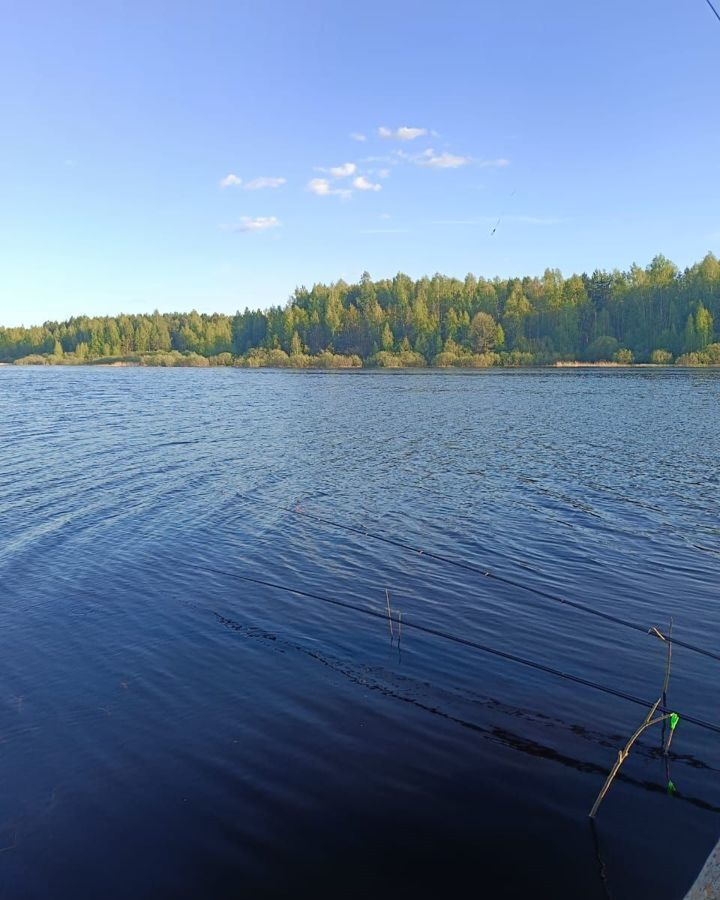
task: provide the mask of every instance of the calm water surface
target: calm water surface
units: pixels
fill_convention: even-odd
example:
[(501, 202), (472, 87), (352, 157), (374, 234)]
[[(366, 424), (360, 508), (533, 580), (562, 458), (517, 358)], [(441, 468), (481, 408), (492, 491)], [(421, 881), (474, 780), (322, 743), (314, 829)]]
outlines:
[[(403, 617), (653, 700), (663, 683), (664, 649), (658, 640), (543, 599), (534, 593), (287, 511), (289, 506), (482, 567), (528, 587), (549, 591), (651, 627), (674, 619), (676, 636), (718, 651), (720, 644), (720, 373), (661, 370), (452, 373), (283, 373), (239, 370), (23, 369), (0, 368), (0, 896), (4, 898), (369, 897), (482, 896), (576, 898), (677, 898), (687, 888), (720, 832), (720, 736), (680, 721), (669, 765), (678, 794), (668, 797), (659, 730), (642, 738), (600, 811), (594, 833), (586, 815), (617, 751), (645, 715), (641, 707), (406, 627), (398, 650), (383, 620), (235, 577), (247, 576), (383, 613), (387, 595)], [(675, 648), (669, 702), (681, 712), (720, 723), (720, 662)]]

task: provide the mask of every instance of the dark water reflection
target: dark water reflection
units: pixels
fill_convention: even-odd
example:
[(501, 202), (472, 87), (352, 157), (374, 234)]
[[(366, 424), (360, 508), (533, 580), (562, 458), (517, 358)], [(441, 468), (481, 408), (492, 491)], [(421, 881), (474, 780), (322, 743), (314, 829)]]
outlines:
[[(644, 716), (639, 707), (406, 628), (399, 653), (383, 621), (234, 578), (238, 573), (383, 612), (386, 587), (403, 616), (641, 696), (657, 697), (665, 661), (659, 641), (544, 600), (525, 591), (282, 510), (288, 506), (368, 528), (436, 553), (468, 560), (517, 581), (650, 626), (674, 621), (678, 638), (720, 650), (720, 376), (713, 372), (298, 373), (0, 368), (0, 552), (2, 651), (0, 674), (0, 897), (417, 897), (422, 896), (681, 897), (720, 831), (720, 736), (680, 723), (670, 767), (678, 795), (668, 798), (658, 733), (642, 738), (601, 810), (594, 836), (586, 815), (616, 752)], [(680, 711), (720, 723), (720, 663), (677, 648), (669, 698)]]

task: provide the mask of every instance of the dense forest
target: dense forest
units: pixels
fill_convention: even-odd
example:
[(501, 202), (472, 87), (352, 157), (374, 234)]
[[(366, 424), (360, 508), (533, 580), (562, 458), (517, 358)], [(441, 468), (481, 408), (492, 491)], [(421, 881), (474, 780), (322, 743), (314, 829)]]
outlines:
[(403, 274), (374, 282), (366, 272), (356, 285), (343, 282), (297, 289), (285, 305), (228, 315), (181, 314), (121, 315), (114, 317), (79, 317), (34, 327), (0, 328), (0, 361), (21, 364), (42, 363), (61, 364), (124, 361), (148, 365), (212, 365), (325, 367), (378, 366), (492, 366), (545, 365), (563, 361), (720, 365), (720, 288), (720, 262), (711, 254), (683, 272), (661, 255), (644, 268), (633, 266), (628, 272), (601, 271), (564, 278), (558, 270), (546, 270), (543, 276), (488, 280), (469, 275), (463, 280), (437, 275), (415, 281)]

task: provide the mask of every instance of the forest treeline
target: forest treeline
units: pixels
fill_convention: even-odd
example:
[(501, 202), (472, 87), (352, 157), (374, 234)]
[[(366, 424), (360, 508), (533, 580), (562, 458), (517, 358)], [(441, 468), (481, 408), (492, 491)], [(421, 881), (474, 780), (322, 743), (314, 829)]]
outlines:
[(0, 328), (0, 362), (68, 364), (104, 361), (127, 361), (158, 365), (214, 365), (326, 367), (375, 366), (488, 366), (547, 365), (562, 361), (720, 365), (720, 261), (710, 253), (702, 261), (682, 271), (661, 255), (644, 268), (634, 265), (628, 272), (601, 271), (564, 278), (558, 270), (546, 270), (543, 276), (488, 280), (469, 275), (463, 280), (437, 275), (414, 280), (403, 274), (374, 282), (366, 272), (357, 284), (340, 282), (298, 288), (284, 306), (240, 312), (234, 315), (187, 313), (79, 317), (34, 327)]

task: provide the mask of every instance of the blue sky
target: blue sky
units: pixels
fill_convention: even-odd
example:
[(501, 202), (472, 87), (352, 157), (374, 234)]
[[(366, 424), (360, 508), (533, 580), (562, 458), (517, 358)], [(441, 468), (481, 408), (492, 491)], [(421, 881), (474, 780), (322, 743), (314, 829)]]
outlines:
[(283, 303), (298, 284), (396, 273), (507, 276), (557, 267), (566, 272), (644, 264), (661, 251), (683, 267), (720, 247), (720, 131), (717, 96), (720, 27), (704, 0), (648, 0), (472, 2), (236, 2), (5, 2), (0, 43), (0, 324), (29, 324), (80, 314), (181, 310), (224, 311)]

